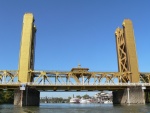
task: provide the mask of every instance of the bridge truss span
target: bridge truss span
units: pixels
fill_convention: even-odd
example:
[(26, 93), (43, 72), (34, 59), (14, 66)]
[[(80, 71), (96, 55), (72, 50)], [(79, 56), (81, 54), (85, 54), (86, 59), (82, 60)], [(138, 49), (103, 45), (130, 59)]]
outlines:
[[(43, 91), (82, 91), (86, 90), (90, 91), (99, 90), (111, 90), (111, 91), (115, 90), (124, 89), (128, 87), (137, 86), (142, 86), (147, 88), (145, 89), (149, 89), (150, 88), (150, 84), (149, 80), (150, 76), (150, 73), (139, 73), (140, 75), (140, 82), (138, 83), (131, 83), (130, 80), (132, 73), (130, 72), (82, 72), (76, 71), (78, 72), (68, 71), (29, 71), (30, 75), (31, 73), (33, 77), (33, 81), (31, 82), (25, 82), (23, 83), (18, 81), (18, 71), (12, 70), (0, 70), (0, 89), (7, 89), (11, 90), (16, 89), (22, 86), (23, 85)], [(124, 81), (127, 80), (129, 81)]]
[(0, 83), (3, 84), (7, 83), (7, 84), (11, 83), (9, 84), (13, 83), (18, 82), (18, 71), (14, 70), (0, 70)]
[[(132, 75), (132, 73), (130, 72), (81, 72), (63, 71), (29, 71), (29, 73), (31, 73), (33, 77), (33, 79), (32, 83), (39, 84), (75, 84), (91, 84), (89, 83), (97, 84), (101, 84), (110, 83), (114, 84), (119, 83), (130, 83), (130, 79)], [(5, 83), (9, 84), (10, 83), (14, 83), (19, 82), (18, 79), (18, 70), (0, 70), (0, 83), (4, 84)], [(140, 78), (140, 82), (138, 83), (150, 83), (150, 73), (145, 73), (141, 72), (140, 74), (139, 72)], [(126, 81), (127, 80), (129, 81)]]
[[(33, 72), (34, 74), (34, 83), (41, 84), (48, 84), (46, 83), (51, 84), (75, 84), (73, 83), (78, 84), (88, 84), (92, 83), (95, 84), (112, 83), (120, 82), (127, 83), (126, 79), (123, 78), (127, 78), (129, 80), (131, 76), (131, 73), (129, 72), (122, 72), (124, 73), (120, 72), (71, 72), (73, 71), (64, 72), (52, 71), (54, 72), (49, 71), (43, 72), (45, 71), (35, 71)], [(120, 81), (121, 80), (123, 81)]]

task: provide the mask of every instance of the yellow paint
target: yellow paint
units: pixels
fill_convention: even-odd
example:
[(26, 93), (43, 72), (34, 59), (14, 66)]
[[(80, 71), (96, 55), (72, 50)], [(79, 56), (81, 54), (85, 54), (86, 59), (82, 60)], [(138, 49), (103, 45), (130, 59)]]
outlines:
[(131, 82), (135, 83), (139, 82), (139, 78), (140, 78), (138, 67), (138, 63), (136, 51), (136, 47), (135, 43), (134, 34), (133, 28), (131, 20), (127, 19), (125, 19), (123, 23), (123, 29), (119, 28), (118, 27), (115, 33), (116, 37), (117, 52), (118, 58), (118, 68), (120, 72), (124, 72), (129, 71), (133, 74), (132, 75), (130, 79)]
[(33, 14), (29, 13), (26, 13), (24, 16), (23, 22), (22, 35), (21, 43), (20, 48), (20, 52), (19, 67), (19, 71), (18, 76), (19, 74), (18, 78), (19, 82), (30, 82), (32, 81), (31, 76), (30, 70), (33, 70), (34, 68), (34, 43), (35, 43), (34, 41), (36, 29), (34, 23), (34, 19)]

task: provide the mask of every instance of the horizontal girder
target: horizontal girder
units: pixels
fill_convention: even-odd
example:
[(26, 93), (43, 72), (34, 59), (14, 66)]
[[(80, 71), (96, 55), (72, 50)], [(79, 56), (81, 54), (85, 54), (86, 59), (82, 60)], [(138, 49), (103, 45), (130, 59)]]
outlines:
[(20, 82), (16, 83), (2, 84), (0, 84), (0, 89), (6, 90), (17, 89), (22, 86), (22, 85), (26, 87), (35, 88), (35, 89), (44, 91), (47, 90), (52, 91), (50, 90), (55, 91), (74, 91), (74, 90), (78, 91), (82, 91), (86, 90), (90, 91), (103, 90), (117, 90), (124, 89), (129, 87), (138, 86), (145, 87), (146, 89), (150, 89), (150, 83), (118, 83), (112, 84), (114, 83), (97, 84), (37, 84), (33, 82), (27, 83), (18, 83)]

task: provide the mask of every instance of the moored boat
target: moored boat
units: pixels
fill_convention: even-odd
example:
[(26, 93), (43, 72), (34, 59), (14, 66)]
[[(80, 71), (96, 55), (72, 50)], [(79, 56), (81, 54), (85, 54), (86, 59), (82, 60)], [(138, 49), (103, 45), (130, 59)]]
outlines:
[(80, 103), (83, 104), (91, 103), (91, 99), (85, 99), (81, 98)]
[(104, 104), (112, 104), (112, 101), (106, 100), (108, 101), (104, 101)]
[(76, 98), (71, 98), (70, 101), (70, 103), (80, 103), (80, 99)]

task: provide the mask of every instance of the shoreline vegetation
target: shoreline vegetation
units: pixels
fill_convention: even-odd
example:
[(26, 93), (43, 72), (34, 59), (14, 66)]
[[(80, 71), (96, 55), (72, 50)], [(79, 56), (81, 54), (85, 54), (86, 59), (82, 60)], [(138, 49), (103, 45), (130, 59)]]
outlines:
[[(9, 91), (5, 90), (7, 91), (3, 90), (1, 91), (0, 92), (0, 104), (13, 104), (14, 100), (14, 91)], [(41, 96), (40, 101), (40, 103), (69, 103), (69, 102), (71, 98), (72, 97), (68, 97), (67, 99), (60, 97), (56, 97), (52, 98), (46, 97), (42, 98)], [(75, 97), (81, 98), (83, 97), (84, 98), (92, 98), (90, 96), (86, 94), (87, 95), (81, 96), (79, 95)]]
[(0, 91), (0, 104), (12, 104), (14, 101), (14, 91)]
[[(40, 103), (70, 103), (70, 101), (71, 97), (66, 98), (58, 97), (41, 97), (40, 99)], [(78, 99), (85, 98), (83, 99), (93, 98), (86, 94), (83, 96), (77, 95), (76, 98), (80, 98)], [(73, 96), (74, 98), (74, 95)]]

